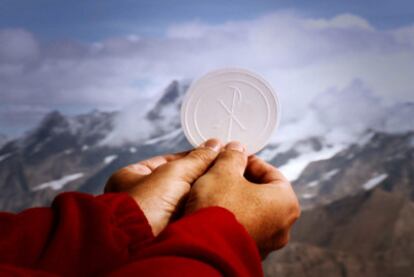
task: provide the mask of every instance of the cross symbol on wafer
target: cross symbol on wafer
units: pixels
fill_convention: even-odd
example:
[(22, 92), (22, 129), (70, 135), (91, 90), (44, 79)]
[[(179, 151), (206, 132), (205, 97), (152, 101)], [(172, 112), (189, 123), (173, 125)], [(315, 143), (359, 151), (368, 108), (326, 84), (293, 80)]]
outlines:
[(233, 120), (239, 125), (242, 130), (246, 130), (246, 128), (240, 121), (236, 116), (235, 113), (236, 99), (238, 99), (238, 104), (242, 99), (242, 95), (239, 88), (235, 87), (230, 87), (228, 88), (233, 89), (233, 93), (232, 104), (230, 108), (228, 108), (225, 104), (223, 100), (218, 100), (222, 107), (225, 109), (229, 116), (229, 124), (227, 136), (227, 141), (231, 141), (231, 136), (232, 126)]

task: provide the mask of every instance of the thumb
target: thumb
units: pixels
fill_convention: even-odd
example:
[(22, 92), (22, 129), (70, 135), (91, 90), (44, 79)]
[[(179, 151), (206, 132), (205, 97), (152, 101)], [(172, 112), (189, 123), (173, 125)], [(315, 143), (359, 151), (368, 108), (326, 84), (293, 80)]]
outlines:
[(159, 170), (166, 174), (171, 175), (184, 181), (191, 184), (202, 175), (209, 167), (217, 157), (221, 148), (221, 142), (217, 139), (209, 139), (197, 148), (188, 153), (187, 155), (180, 159), (168, 163), (164, 168)]
[(226, 145), (225, 149), (218, 156), (213, 166), (208, 172), (213, 172), (221, 174), (223, 173), (230, 173), (234, 174), (235, 173), (239, 174), (243, 177), (247, 164), (247, 156), (245, 148), (241, 143), (236, 141), (232, 141)]

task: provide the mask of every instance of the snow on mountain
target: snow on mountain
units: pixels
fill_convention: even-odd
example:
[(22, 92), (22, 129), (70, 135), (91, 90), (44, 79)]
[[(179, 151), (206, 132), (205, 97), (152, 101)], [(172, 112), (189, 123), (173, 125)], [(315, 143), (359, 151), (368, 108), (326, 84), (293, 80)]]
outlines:
[[(69, 176), (75, 172), (83, 172), (83, 177), (69, 187), (91, 193), (99, 193), (110, 174), (119, 167), (156, 155), (186, 150), (192, 147), (185, 138), (180, 125), (180, 108), (182, 99), (188, 87), (188, 82), (180, 82), (174, 81), (162, 92), (155, 102), (133, 103), (123, 111), (110, 113), (95, 111), (87, 114), (75, 116), (66, 116), (58, 112), (53, 112), (46, 116), (38, 126), (21, 138), (8, 142), (0, 151), (0, 188), (4, 193), (0, 197), (4, 209), (16, 210), (34, 203), (43, 203), (54, 195), (39, 193), (51, 189), (33, 190), (41, 184), (46, 184), (52, 180), (59, 180), (58, 176)], [(386, 106), (379, 100), (359, 81), (355, 81), (343, 89), (332, 89), (322, 93), (314, 100), (309, 108), (288, 121), (282, 121), (281, 126), (267, 147), (257, 154), (275, 165), (291, 180), (299, 186), (302, 197), (315, 202), (320, 200), (319, 194), (327, 189), (327, 184), (335, 183), (344, 172), (345, 162), (336, 163), (338, 154), (344, 161), (350, 162), (359, 159), (359, 152), (348, 149), (371, 149), (383, 143), (375, 137), (379, 130), (390, 130), (412, 114), (414, 107), (411, 103)], [(334, 163), (314, 171), (312, 165), (322, 161)], [(397, 152), (385, 155), (394, 162), (399, 158), (392, 156), (404, 154)], [(368, 179), (358, 178), (359, 189)], [(55, 192), (66, 190), (66, 185)], [(409, 123), (403, 130), (411, 129)], [(377, 107), (376, 111), (371, 111), (371, 107)], [(341, 156), (345, 150), (346, 156)], [(382, 174), (387, 172), (377, 171)]]
[[(353, 195), (364, 190), (371, 190), (377, 187), (403, 195), (410, 200), (414, 200), (414, 181), (412, 173), (414, 169), (412, 161), (414, 156), (414, 148), (411, 143), (414, 138), (414, 131), (406, 133), (398, 133), (394, 134), (377, 132), (372, 135), (370, 140), (363, 144), (352, 144), (329, 159), (316, 161), (312, 162), (306, 166), (297, 179), (293, 182), (295, 189), (302, 203), (303, 209), (326, 204), (349, 195)], [(307, 196), (310, 194), (316, 195), (311, 199)]]
[(109, 155), (111, 156), (107, 156), (105, 157), (103, 162), (105, 163), (103, 164), (109, 164), (114, 161), (114, 160), (118, 158), (118, 156), (116, 155)]
[(164, 141), (168, 141), (172, 140), (178, 136), (183, 134), (181, 128), (178, 128), (178, 129), (171, 131), (170, 132), (163, 135), (157, 136), (159, 137), (154, 137), (143, 142), (143, 145), (148, 145), (160, 143)]
[(325, 147), (317, 151), (313, 150), (305, 151), (301, 152), (297, 157), (290, 160), (285, 164), (278, 168), (285, 175), (288, 180), (293, 181), (297, 179), (300, 175), (307, 165), (314, 161), (324, 160), (332, 157), (343, 148), (336, 146), (334, 147)]
[(76, 134), (85, 145), (94, 144), (98, 141), (94, 139), (96, 138), (101, 139), (107, 135), (107, 133), (113, 129), (113, 120), (117, 113), (113, 112), (102, 112), (95, 110), (87, 114), (83, 114), (68, 118), (70, 131), (72, 134)]
[[(180, 128), (179, 111), (183, 94), (186, 86), (174, 81), (153, 104), (148, 103), (148, 109), (143, 105), (136, 105), (129, 110), (137, 111), (140, 116), (136, 118), (127, 112), (103, 112), (95, 111), (85, 114), (74, 116), (68, 116), (56, 111), (49, 114), (42, 120), (40, 124), (20, 138), (9, 142), (0, 149), (0, 189), (2, 193), (0, 197), (0, 209), (14, 211), (34, 205), (46, 205), (57, 193), (70, 189), (93, 193), (100, 193), (108, 177), (118, 168), (147, 158), (156, 155), (187, 150), (191, 147), (186, 140)], [(71, 181), (73, 172), (82, 172), (83, 176)]]
[(43, 189), (50, 188), (54, 190), (59, 190), (63, 188), (64, 186), (73, 181), (83, 177), (85, 175), (82, 173), (74, 173), (76, 174), (67, 175), (62, 177), (62, 178), (44, 183), (34, 187), (33, 189), (34, 191)]
[[(272, 139), (271, 145), (258, 154), (263, 158), (279, 166), (283, 173), (291, 180), (295, 180), (310, 162), (329, 158), (350, 146), (356, 143), (362, 146), (370, 141), (375, 132), (398, 133), (403, 133), (414, 129), (414, 114), (414, 103), (386, 103), (375, 95), (361, 80), (355, 80), (342, 89), (333, 88), (319, 94), (311, 102), (310, 107), (306, 109), (294, 119), (287, 122), (282, 120), (280, 128)], [(309, 147), (303, 149), (303, 144), (310, 144), (316, 137), (319, 142), (320, 146), (315, 148)]]
[(320, 137), (324, 139), (327, 144), (336, 145), (348, 145), (354, 142), (356, 138), (368, 129), (376, 125), (378, 120), (384, 112), (385, 108), (381, 101), (359, 80), (355, 80), (342, 89), (332, 88), (317, 95), (311, 102), (308, 108), (297, 114), (296, 118), (287, 122), (282, 120), (280, 128), (274, 135), (272, 142), (282, 144), (290, 144), (311, 137)]
[(292, 181), (298, 178), (301, 172), (305, 169), (307, 165), (314, 161), (330, 158), (352, 144), (363, 139), (366, 134), (366, 130), (374, 127), (385, 109), (379, 99), (368, 89), (364, 85), (361, 81), (356, 80), (342, 89), (333, 88), (321, 93), (315, 97), (308, 109), (303, 110), (303, 113), (297, 115), (296, 119), (286, 122), (282, 120), (280, 128), (272, 139), (272, 145), (259, 154), (263, 158), (279, 166), (282, 172)]
[(363, 188), (366, 190), (370, 190), (381, 183), (383, 181), (388, 177), (388, 174), (382, 174), (375, 176), (370, 179), (362, 185), (362, 189)]
[(0, 162), (2, 162), (2, 161), (7, 159), (11, 154), (12, 153), (8, 153), (6, 154), (0, 155)]
[(321, 180), (326, 181), (328, 181), (329, 180), (339, 172), (341, 171), (339, 170), (341, 169), (335, 168), (331, 170), (322, 175)]
[(95, 111), (82, 115), (71, 117), (66, 116), (57, 111), (54, 111), (45, 116), (45, 117), (38, 126), (18, 140), (19, 147), (24, 148), (28, 154), (35, 155), (42, 152), (59, 151), (63, 151), (68, 149), (67, 145), (72, 146), (81, 147), (83, 151), (87, 150), (90, 145), (95, 145), (105, 137), (112, 129), (114, 113), (103, 112)]
[[(414, 105), (410, 103), (387, 105), (372, 95), (359, 80), (342, 89), (330, 89), (315, 98), (311, 106), (293, 119), (284, 121), (269, 145), (258, 154), (280, 169), (291, 180), (304, 210), (303, 216), (294, 227), (295, 236), (304, 240), (300, 246), (281, 256), (284, 260), (274, 260), (271, 255), (264, 264), (267, 274), (277, 267), (277, 275), (287, 271), (286, 276), (302, 276), (304, 272), (293, 269), (324, 268), (321, 272), (314, 271), (312, 276), (320, 276), (327, 272), (326, 266), (332, 270), (332, 276), (342, 276), (345, 267), (351, 275), (356, 264), (347, 257), (359, 249), (354, 244), (372, 246), (372, 252), (368, 252), (367, 257), (378, 255), (379, 246), (387, 251), (395, 248), (400, 257), (410, 259), (412, 252), (401, 252), (398, 239), (404, 229), (399, 226), (411, 226), (404, 234), (402, 241), (404, 246), (409, 246), (405, 241), (412, 241), (412, 207), (409, 214), (405, 208), (399, 213), (398, 203), (412, 202), (414, 198), (413, 160), (414, 151), (414, 127), (410, 119), (414, 118)], [(0, 151), (0, 210), (17, 211), (33, 206), (48, 205), (57, 193), (69, 190), (100, 194), (109, 176), (120, 167), (157, 155), (181, 151), (191, 148), (180, 127), (179, 108), (187, 85), (173, 82), (154, 103), (132, 104), (123, 111), (116, 113), (93, 112), (78, 116), (66, 116), (58, 112), (50, 113), (37, 127), (20, 139), (8, 142)], [(370, 235), (360, 240), (356, 240), (367, 233), (366, 229), (374, 231), (389, 226), (389, 236), (385, 239)], [(357, 254), (355, 261), (371, 261)], [(361, 275), (366, 275), (366, 268), (360, 267)], [(382, 259), (379, 260), (378, 273), (382, 269)], [(336, 239), (325, 239), (339, 233)], [(383, 224), (382, 218), (387, 218), (388, 224)], [(369, 229), (371, 222), (378, 224)], [(314, 242), (315, 234), (317, 238), (324, 238)], [(396, 214), (388, 214), (391, 209)]]

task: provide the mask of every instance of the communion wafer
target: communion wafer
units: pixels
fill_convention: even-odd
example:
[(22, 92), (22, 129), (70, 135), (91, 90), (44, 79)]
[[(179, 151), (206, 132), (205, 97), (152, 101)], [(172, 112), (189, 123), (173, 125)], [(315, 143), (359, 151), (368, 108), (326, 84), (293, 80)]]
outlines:
[(261, 150), (266, 144), (278, 125), (280, 117), (280, 106), (277, 94), (265, 80), (256, 74), (245, 69), (223, 69), (210, 72), (193, 83), (185, 95), (181, 111), (181, 122), (184, 133), (190, 143), (196, 147), (209, 138), (217, 138), (225, 143), (236, 140), (244, 144), (248, 153), (253, 154)]

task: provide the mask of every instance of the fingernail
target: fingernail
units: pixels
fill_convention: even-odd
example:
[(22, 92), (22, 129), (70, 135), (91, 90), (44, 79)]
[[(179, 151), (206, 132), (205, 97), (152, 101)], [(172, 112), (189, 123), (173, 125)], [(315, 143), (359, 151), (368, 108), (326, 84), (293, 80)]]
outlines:
[(245, 151), (245, 147), (239, 142), (237, 141), (233, 141), (229, 143), (228, 143), (225, 148), (227, 150), (233, 150), (241, 152), (244, 152)]
[(213, 138), (206, 141), (203, 144), (199, 145), (202, 147), (206, 147), (211, 149), (216, 152), (219, 152), (221, 147), (221, 143), (220, 140), (216, 139)]

